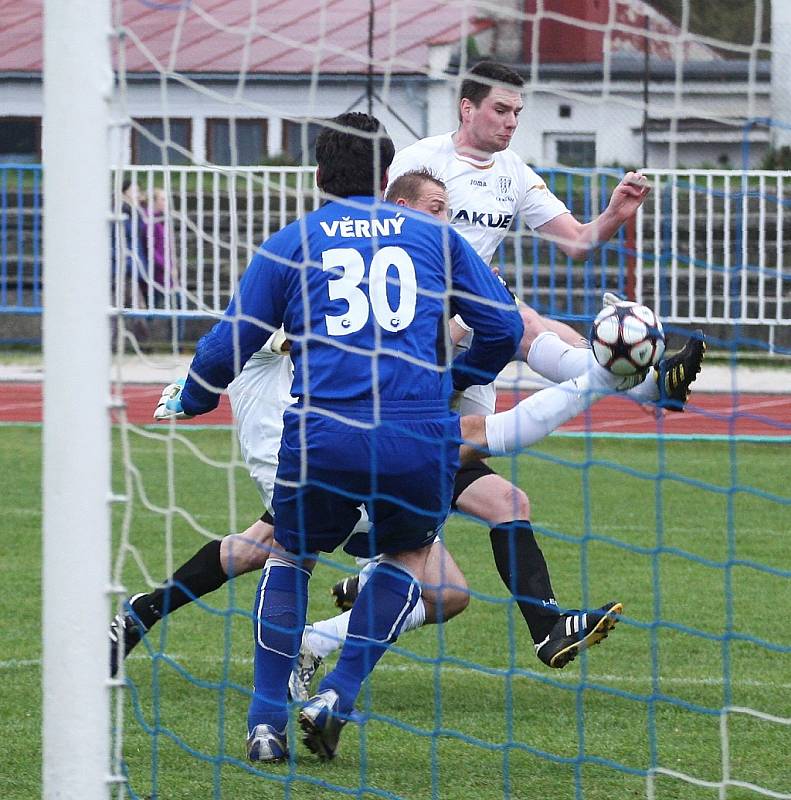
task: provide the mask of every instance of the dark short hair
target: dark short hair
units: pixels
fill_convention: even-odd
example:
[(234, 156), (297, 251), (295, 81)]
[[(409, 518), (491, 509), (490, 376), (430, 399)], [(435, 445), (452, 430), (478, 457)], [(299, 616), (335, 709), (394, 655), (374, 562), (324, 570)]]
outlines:
[(401, 197), (411, 205), (417, 202), (426, 183), (431, 183), (444, 191), (447, 191), (445, 183), (440, 179), (427, 167), (408, 171), (396, 178), (389, 186), (385, 198), (386, 202), (394, 202)]
[[(382, 124), (376, 117), (358, 112), (348, 112), (332, 119), (333, 127), (325, 127), (316, 139), (316, 158), (319, 169), (319, 188), (326, 193), (341, 197), (347, 197), (353, 195), (376, 196), (380, 194), (382, 177), (392, 162), (395, 152), (393, 143)], [(357, 131), (368, 135), (358, 135)]]
[[(500, 84), (504, 84), (506, 88), (512, 88), (519, 91), (524, 85), (524, 80), (518, 73), (506, 66), (497, 62), (487, 61), (481, 61), (469, 70), (468, 75), (461, 83), (459, 94), (459, 102), (463, 99), (469, 99), (476, 108), (480, 106), (481, 102), (488, 96), (492, 88)], [(483, 82), (475, 78), (484, 78)]]

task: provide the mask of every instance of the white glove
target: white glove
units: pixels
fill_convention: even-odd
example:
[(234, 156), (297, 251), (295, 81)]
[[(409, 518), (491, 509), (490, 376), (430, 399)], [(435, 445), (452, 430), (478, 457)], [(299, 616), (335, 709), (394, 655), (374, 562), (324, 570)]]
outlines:
[(176, 382), (165, 386), (154, 412), (153, 416), (155, 420), (178, 419), (191, 419), (193, 416), (184, 412), (181, 401), (181, 394), (185, 383), (185, 379), (180, 379)]

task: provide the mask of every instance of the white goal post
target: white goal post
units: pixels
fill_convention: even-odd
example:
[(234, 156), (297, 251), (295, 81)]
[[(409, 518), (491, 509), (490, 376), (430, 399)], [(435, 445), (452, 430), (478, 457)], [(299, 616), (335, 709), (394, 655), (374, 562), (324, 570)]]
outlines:
[(108, 588), (110, 536), (109, 301), (110, 294), (108, 109), (112, 86), (109, 0), (46, 0), (44, 23), (44, 103), (43, 154), (46, 207), (44, 242), (47, 259), (47, 278), (43, 330), (45, 374), (43, 448), (43, 722), (42, 727), (43, 797), (64, 800), (98, 800), (109, 796), (110, 708), (106, 659), (96, 655), (107, 651)]

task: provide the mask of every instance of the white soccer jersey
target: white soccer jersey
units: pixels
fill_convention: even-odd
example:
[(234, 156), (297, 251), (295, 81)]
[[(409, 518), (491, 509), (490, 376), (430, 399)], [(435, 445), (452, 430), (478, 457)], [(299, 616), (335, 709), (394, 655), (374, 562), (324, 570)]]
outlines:
[(228, 387), (228, 393), (236, 423), (241, 454), (258, 489), (267, 510), (272, 513), (272, 498), (280, 444), (283, 428), (283, 412), (295, 400), (290, 394), (293, 370), (291, 359), (272, 352), (268, 342), (262, 349), (253, 355), (244, 366), (241, 372)]
[[(259, 351), (254, 354), (244, 366), (241, 372), (227, 388), (236, 424), (241, 455), (258, 490), (267, 511), (273, 513), (272, 500), (283, 428), (283, 414), (287, 407), (296, 401), (290, 394), (293, 375), (293, 364), (289, 357), (272, 351), (272, 342), (278, 335), (277, 331)], [(365, 508), (361, 506), (361, 517), (351, 533), (365, 533), (371, 528)]]
[(428, 168), (445, 183), (449, 196), (451, 225), (465, 237), (484, 261), (489, 262), (518, 215), (532, 230), (569, 211), (564, 203), (548, 190), (543, 180), (510, 148), (493, 154), (489, 161), (482, 162), (459, 155), (455, 149), (451, 133), (422, 139), (398, 152), (389, 170), (390, 181), (410, 170)]
[[(451, 225), (465, 237), (485, 262), (489, 263), (518, 215), (532, 230), (569, 211), (564, 203), (548, 190), (543, 180), (510, 148), (493, 154), (489, 161), (483, 162), (462, 156), (456, 152), (451, 133), (422, 139), (398, 152), (389, 170), (390, 181), (411, 170), (426, 168), (444, 182), (448, 191)], [(460, 414), (490, 414), (495, 412), (496, 395), (493, 383), (485, 386), (475, 385), (466, 390), (460, 408)], [(470, 346), (466, 337), (461, 346)]]

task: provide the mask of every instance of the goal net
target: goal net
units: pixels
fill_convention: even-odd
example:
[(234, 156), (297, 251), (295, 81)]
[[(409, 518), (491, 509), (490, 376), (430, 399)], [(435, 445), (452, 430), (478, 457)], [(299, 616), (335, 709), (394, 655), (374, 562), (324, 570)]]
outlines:
[[(769, 3), (725, 4), (717, 15), (690, 1), (584, 0), (473, 3), (460, 0), (322, 0), (316, 3), (113, 0), (112, 206), (113, 487), (113, 613), (128, 614), (130, 597), (159, 591), (161, 616), (118, 667), (113, 706), (112, 793), (119, 797), (380, 797), (384, 798), (503, 797), (789, 798), (789, 635), (784, 621), (791, 594), (785, 544), (789, 504), (787, 469), (791, 286), (785, 261), (791, 174), (783, 109), (772, 75), (787, 43), (769, 44)], [(382, 120), (397, 148), (457, 129), (459, 83), (482, 58), (503, 62), (522, 74), (524, 107), (510, 147), (583, 224), (603, 213), (624, 172), (640, 168), (652, 190), (635, 216), (580, 262), (516, 218), (492, 260), (519, 300), (585, 335), (606, 290), (645, 303), (661, 315), (673, 353), (696, 328), (705, 330), (710, 354), (684, 414), (660, 413), (621, 397), (607, 399), (535, 447), (487, 463), (530, 497), (530, 516), (562, 609), (592, 609), (614, 599), (624, 603), (624, 614), (612, 636), (559, 671), (539, 661), (518, 607), (498, 576), (489, 545), (488, 498), (478, 499), (478, 514), (452, 514), (442, 536), (469, 585), (469, 608), (452, 620), (404, 634), (378, 666), (359, 698), (360, 719), (346, 726), (337, 760), (322, 763), (299, 744), (295, 702), (289, 727), (291, 758), (281, 765), (252, 764), (245, 758), (246, 710), (252, 693), (251, 622), (259, 569), (210, 586), (180, 568), (212, 543), (255, 524), (265, 510), (227, 396), (216, 411), (191, 421), (151, 424), (162, 386), (185, 376), (197, 341), (223, 313), (251, 257), (268, 236), (320, 206), (313, 145), (328, 120), (347, 111), (369, 112)], [(335, 615), (331, 587), (359, 570), (354, 560), (340, 552), (321, 558), (311, 581), (309, 623)], [(522, 362), (513, 364), (498, 378), (498, 408), (508, 408), (546, 383)], [(251, 385), (248, 398), (275, 389)], [(328, 653), (317, 676), (337, 657)]]

